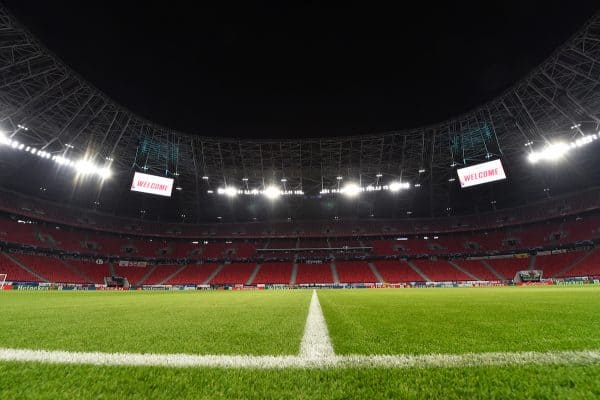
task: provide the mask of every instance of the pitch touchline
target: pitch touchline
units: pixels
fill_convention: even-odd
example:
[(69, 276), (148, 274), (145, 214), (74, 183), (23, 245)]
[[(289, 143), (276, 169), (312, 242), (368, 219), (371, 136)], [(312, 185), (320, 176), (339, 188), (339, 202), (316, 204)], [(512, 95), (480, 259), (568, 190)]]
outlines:
[(78, 364), (114, 366), (206, 367), (273, 369), (296, 368), (357, 368), (374, 367), (397, 368), (460, 367), (503, 365), (546, 364), (600, 364), (600, 350), (547, 352), (511, 352), (452, 354), (410, 355), (356, 355), (336, 356), (333, 349), (317, 294), (313, 291), (303, 337), (301, 342), (299, 356), (207, 355), (173, 354), (104, 353), (100, 352), (78, 352), (0, 348), (0, 361), (37, 362), (59, 364)]

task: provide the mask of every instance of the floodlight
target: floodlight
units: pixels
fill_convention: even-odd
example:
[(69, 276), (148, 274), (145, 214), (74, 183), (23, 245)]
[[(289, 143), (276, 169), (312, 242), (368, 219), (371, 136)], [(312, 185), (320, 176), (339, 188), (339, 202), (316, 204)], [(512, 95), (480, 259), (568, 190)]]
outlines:
[(237, 194), (237, 190), (235, 187), (229, 186), (222, 189), (218, 189), (219, 194), (223, 194), (229, 197), (235, 197)]
[(95, 173), (97, 169), (96, 168), (93, 163), (87, 160), (83, 159), (81, 160), (80, 160), (76, 163), (75, 168), (78, 173), (82, 175), (86, 175), (90, 174)]
[(274, 186), (270, 186), (266, 188), (263, 193), (266, 197), (272, 200), (278, 198), (281, 194), (281, 190), (278, 188)]
[(350, 197), (354, 197), (358, 195), (361, 191), (361, 189), (357, 184), (353, 183), (348, 183), (342, 188), (341, 192), (347, 196)]
[[(531, 163), (535, 163), (541, 160), (556, 161), (562, 158), (570, 149), (570, 145), (560, 142), (562, 143), (554, 143), (547, 146), (545, 148), (538, 152), (533, 151), (529, 154), (528, 159)], [(582, 142), (578, 142), (581, 144), (577, 144), (575, 141), (575, 146), (581, 146)]]
[(393, 182), (388, 185), (390, 191), (393, 192), (397, 192), (401, 190), (402, 189), (407, 189), (409, 188), (409, 184), (407, 183), (397, 182)]
[(97, 169), (96, 171), (99, 176), (103, 179), (107, 179), (111, 177), (112, 173), (110, 169), (107, 167), (103, 167), (105, 168)]

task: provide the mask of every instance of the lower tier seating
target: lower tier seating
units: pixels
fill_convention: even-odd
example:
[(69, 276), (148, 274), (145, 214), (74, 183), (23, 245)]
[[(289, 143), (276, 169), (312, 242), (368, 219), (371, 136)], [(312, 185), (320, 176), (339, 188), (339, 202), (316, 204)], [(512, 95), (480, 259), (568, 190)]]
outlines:
[(367, 262), (363, 261), (339, 261), (335, 263), (340, 282), (349, 283), (376, 283), (378, 280), (369, 267)]
[(382, 277), (386, 283), (415, 282), (425, 281), (420, 275), (409, 266), (407, 262), (392, 260), (379, 260), (373, 262)]
[(253, 282), (255, 284), (289, 284), (291, 279), (293, 267), (293, 263), (286, 263), (275, 262), (271, 263), (266, 263), (262, 264)]
[(333, 283), (333, 276), (331, 271), (331, 267), (329, 263), (324, 263), (322, 264), (298, 264), (298, 268), (296, 280), (296, 284), (326, 283)]

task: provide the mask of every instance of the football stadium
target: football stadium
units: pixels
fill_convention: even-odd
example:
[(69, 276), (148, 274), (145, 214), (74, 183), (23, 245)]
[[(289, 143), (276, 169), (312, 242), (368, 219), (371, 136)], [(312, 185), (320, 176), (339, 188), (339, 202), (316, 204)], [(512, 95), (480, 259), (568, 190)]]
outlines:
[(367, 399), (410, 398), (540, 398), (600, 399), (600, 33), (600, 13), (589, 13), (540, 61), (492, 97), (448, 118), (400, 130), (296, 137), (228, 135), (213, 131), (188, 132), (163, 125), (117, 101), (55, 53), (43, 30), (28, 25), (27, 10), (0, 5), (0, 399), (67, 398), (274, 398)]

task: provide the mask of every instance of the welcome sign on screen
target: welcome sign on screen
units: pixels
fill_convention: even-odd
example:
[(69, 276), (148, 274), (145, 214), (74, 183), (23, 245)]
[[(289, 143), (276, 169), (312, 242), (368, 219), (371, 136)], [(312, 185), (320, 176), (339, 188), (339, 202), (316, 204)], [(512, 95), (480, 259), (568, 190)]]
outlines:
[(174, 179), (135, 172), (131, 187), (131, 190), (146, 193), (169, 197), (171, 197)]
[(495, 181), (506, 179), (506, 175), (501, 162), (498, 158), (497, 160), (491, 161), (463, 168), (457, 170), (458, 177), (462, 188), (478, 185)]

